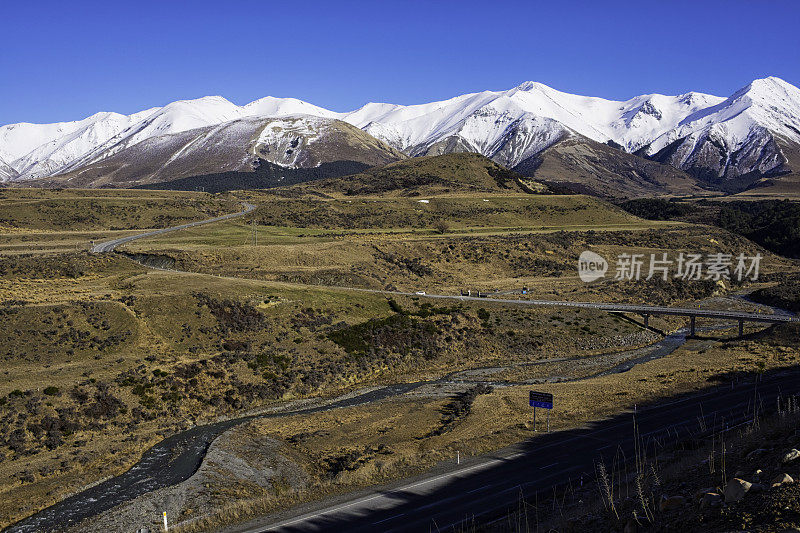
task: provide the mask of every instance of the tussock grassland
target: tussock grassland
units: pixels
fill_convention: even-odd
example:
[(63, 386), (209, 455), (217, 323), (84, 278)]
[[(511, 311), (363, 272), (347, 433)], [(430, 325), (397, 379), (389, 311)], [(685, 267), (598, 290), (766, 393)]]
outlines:
[[(714, 227), (640, 220), (599, 200), (581, 196), (497, 196), (431, 197), (429, 205), (406, 199), (288, 200), (267, 194), (260, 196), (249, 193), (260, 206), (254, 217), (163, 236), (126, 245), (125, 250), (170, 255), (183, 270), (274, 281), (413, 291), (422, 288), (449, 293), (463, 288), (504, 289), (532, 288), (537, 295), (554, 299), (575, 298), (663, 303), (707, 297), (717, 289), (713, 283), (652, 282), (647, 284), (604, 282), (586, 285), (577, 280), (577, 256), (588, 248), (609, 259), (613, 275), (614, 261), (619, 253), (670, 254), (674, 260), (679, 252), (765, 254), (761, 273), (776, 272), (794, 268), (790, 261), (772, 255), (743, 238)], [(446, 220), (446, 227), (435, 228), (438, 219)]]
[(88, 250), (92, 243), (128, 235), (143, 229), (168, 227), (236, 211), (239, 204), (227, 195), (212, 196), (204, 193), (124, 190), (91, 190), (71, 189), (0, 189), (0, 256), (69, 253)]
[(515, 227), (524, 229), (572, 226), (600, 227), (630, 224), (641, 224), (641, 220), (620, 209), (588, 196), (574, 195), (539, 195), (491, 193), (480, 194), (441, 194), (417, 198), (356, 197), (350, 198), (285, 198), (271, 194), (251, 195), (261, 206), (253, 216), (260, 225), (272, 225), (344, 230), (353, 229), (423, 229), (440, 232), (433, 224), (439, 220), (445, 220), (449, 228), (456, 230), (473, 231), (483, 228), (510, 229)]
[[(113, 256), (86, 256), (78, 272), (53, 269), (47, 279), (22, 278), (15, 270), (2, 280), (4, 332), (0, 335), (4, 367), (0, 393), (2, 433), (0, 472), (4, 479), (1, 513), (7, 524), (97, 479), (125, 470), (138, 454), (160, 438), (190, 425), (300, 397), (335, 394), (363, 385), (436, 377), (457, 368), (552, 356), (563, 351), (578, 356), (596, 339), (596, 331), (583, 329), (585, 324), (635, 339), (640, 327), (599, 313), (566, 314), (567, 320), (551, 322), (549, 310), (520, 311), (509, 315), (495, 305), (428, 306), (418, 300), (398, 298), (395, 310), (385, 297), (333, 289), (220, 278), (211, 275), (152, 271)], [(543, 335), (545, 329), (558, 335)]]
[(278, 193), (292, 195), (305, 194), (321, 196), (341, 196), (345, 197), (379, 195), (385, 197), (419, 197), (423, 195), (455, 193), (459, 194), (496, 192), (500, 191), (550, 194), (557, 191), (550, 189), (500, 165), (481, 155), (472, 153), (453, 153), (436, 156), (417, 157), (367, 169), (359, 173), (342, 179), (332, 178), (310, 182), (285, 189)]
[(149, 191), (87, 190), (74, 189), (58, 190), (34, 189), (0, 189), (0, 231), (18, 234), (24, 232), (50, 232), (98, 230), (109, 231), (132, 229), (161, 228), (210, 217), (232, 211), (235, 206), (225, 199), (201, 193)]
[[(225, 481), (209, 491), (220, 493), (238, 487), (237, 497), (211, 512), (195, 509), (180, 515), (180, 531), (202, 531), (245, 520), (248, 516), (261, 515), (304, 500), (315, 499), (416, 474), (443, 462), (454, 462), (457, 451), (462, 458), (487, 452), (535, 435), (532, 431), (531, 410), (527, 403), (528, 386), (495, 388), (473, 396), (469, 411), (449, 424), (444, 424), (460, 391), (469, 391), (469, 385), (449, 389), (432, 385), (403, 399), (309, 415), (254, 421), (236, 431), (236, 437), (250, 442), (270, 437), (290, 446), (292, 459), (309, 476), (304, 484), (290, 489), (279, 485), (268, 491), (247, 489), (243, 480), (230, 470), (224, 472)], [(748, 339), (710, 343), (703, 340), (691, 341), (667, 357), (640, 365), (623, 374), (616, 374), (579, 382), (537, 385), (538, 389), (553, 393), (558, 399), (557, 409), (551, 413), (551, 429), (558, 430), (575, 428), (648, 402), (718, 385), (739, 376), (751, 375), (777, 368), (794, 367), (800, 363), (796, 327), (780, 326)], [(109, 512), (99, 523), (113, 523), (114, 512)]]
[[(691, 302), (731, 289), (713, 284), (650, 284), (645, 292), (640, 285), (610, 282), (586, 287), (575, 276), (576, 255), (587, 246), (609, 255), (638, 246), (647, 250), (756, 251), (753, 244), (723, 232), (640, 220), (596, 200), (575, 196), (475, 196), (431, 198), (428, 204), (407, 200), (328, 200), (307, 203), (260, 193), (247, 194), (264, 200), (257, 213), (258, 246), (253, 246), (249, 220), (216, 224), (128, 245), (125, 250), (169, 255), (187, 273), (149, 270), (117, 254), (97, 255), (72, 251), (21, 253), (13, 247), (63, 238), (41, 209), (35, 224), (21, 205), (5, 211), (15, 228), (0, 239), (0, 282), (2, 380), (0, 386), (0, 476), (0, 523), (9, 524), (99, 479), (125, 471), (146, 448), (166, 436), (195, 424), (313, 397), (327, 398), (361, 388), (411, 380), (436, 379), (455, 370), (564, 357), (580, 358), (639, 345), (656, 337), (636, 323), (597, 312), (547, 309), (513, 309), (491, 302), (438, 303), (338, 289), (331, 285), (453, 292), (461, 288), (530, 288), (532, 298)], [(345, 488), (399, 475), (412, 463), (421, 468), (450, 455), (454, 445), (475, 453), (525, 436), (528, 429), (500, 420), (524, 407), (514, 387), (475, 396), (469, 410), (455, 409), (459, 416), (444, 423), (442, 411), (455, 391), (434, 389), (406, 399), (394, 417), (410, 417), (406, 430), (377, 428), (357, 417), (379, 418), (381, 405), (277, 422), (269, 431), (294, 450), (293, 460), (306, 467), (322, 491), (338, 484)], [(231, 210), (228, 198), (153, 191), (89, 191), (51, 191), (1, 191), (22, 201), (53, 202), (79, 216), (93, 202), (112, 202), (78, 237), (118, 224), (126, 229), (166, 222), (158, 213), (197, 219)], [(582, 411), (577, 402), (593, 392), (577, 382), (561, 392), (576, 400), (558, 424), (577, 424), (619, 408), (636, 395), (651, 396), (702, 385), (705, 374), (731, 362), (727, 354), (696, 358), (695, 371), (658, 370), (667, 377), (646, 376), (614, 404)], [(332, 426), (337, 416), (352, 429), (347, 446), (337, 434), (293, 438), (316, 419)], [(650, 325), (665, 331), (677, 327), (677, 319), (653, 319)], [(762, 268), (784, 270), (788, 263), (769, 255)], [(778, 347), (773, 347), (764, 364), (783, 364)], [(130, 194), (127, 215), (112, 206)], [(249, 494), (244, 488), (236, 496), (246, 502)]]

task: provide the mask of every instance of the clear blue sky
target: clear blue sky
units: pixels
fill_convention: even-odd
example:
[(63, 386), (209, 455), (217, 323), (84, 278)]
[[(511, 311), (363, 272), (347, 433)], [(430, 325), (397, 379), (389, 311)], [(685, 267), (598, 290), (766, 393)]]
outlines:
[(467, 92), (510, 88), (526, 80), (540, 81), (562, 91), (619, 99), (650, 92), (673, 94), (694, 90), (726, 96), (755, 78), (773, 74), (800, 86), (800, 1), (582, 1), (384, 1), (235, 1), (58, 1), (4, 0), (0, 20), (0, 123), (75, 120), (101, 110), (129, 113), (181, 99), (219, 94), (240, 105), (264, 96), (292, 96), (338, 111), (354, 109), (370, 100), (409, 104), (442, 99)]

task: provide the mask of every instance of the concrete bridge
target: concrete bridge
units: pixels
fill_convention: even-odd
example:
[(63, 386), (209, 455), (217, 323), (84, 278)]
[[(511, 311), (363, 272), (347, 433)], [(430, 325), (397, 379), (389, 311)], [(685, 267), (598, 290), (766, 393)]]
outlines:
[(649, 324), (649, 317), (655, 315), (663, 315), (686, 316), (690, 321), (690, 337), (695, 335), (697, 317), (703, 318), (729, 320), (738, 322), (739, 330), (739, 336), (743, 336), (744, 322), (754, 322), (778, 324), (800, 323), (800, 318), (794, 315), (731, 311), (678, 307), (592, 302), (579, 302), (526, 299), (513, 299), (492, 297), (488, 294), (479, 296), (463, 295), (440, 295), (413, 293), (394, 293), (409, 296), (414, 296), (426, 298), (452, 299), (465, 301), (487, 301), (510, 304), (523, 305), (593, 309), (619, 313), (634, 314), (642, 316), (647, 328)]
[(786, 323), (800, 323), (800, 318), (788, 315), (715, 310), (673, 307), (617, 304), (605, 304), (599, 304), (597, 308), (611, 312), (638, 314), (642, 316), (646, 327), (649, 326), (649, 316), (654, 315), (663, 315), (686, 316), (690, 321), (690, 336), (694, 336), (696, 329), (696, 321), (698, 317), (736, 321), (739, 328), (738, 335), (742, 336), (744, 332), (744, 322), (755, 322), (779, 324)]

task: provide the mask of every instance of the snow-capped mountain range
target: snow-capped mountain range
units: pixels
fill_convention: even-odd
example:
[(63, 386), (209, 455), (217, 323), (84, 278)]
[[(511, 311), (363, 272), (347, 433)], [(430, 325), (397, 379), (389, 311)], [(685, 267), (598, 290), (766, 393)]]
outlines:
[(526, 82), (510, 90), (467, 94), (443, 101), (407, 106), (372, 102), (352, 112), (338, 113), (296, 99), (265, 97), (241, 107), (219, 96), (180, 101), (128, 115), (104, 112), (79, 121), (50, 124), (12, 124), (0, 127), (0, 181), (15, 181), (57, 176), (90, 176), (92, 184), (124, 174), (123, 182), (164, 181), (198, 173), (226, 170), (249, 170), (258, 158), (286, 167), (307, 167), (345, 158), (374, 165), (405, 157), (468, 151), (480, 153), (508, 167), (519, 167), (565, 139), (584, 139), (617, 147), (622, 151), (666, 163), (710, 182), (746, 176), (758, 177), (791, 171), (785, 151), (800, 144), (800, 89), (778, 78), (771, 77), (754, 81), (727, 98), (692, 92), (676, 96), (649, 94), (622, 101), (567, 94), (535, 82)]

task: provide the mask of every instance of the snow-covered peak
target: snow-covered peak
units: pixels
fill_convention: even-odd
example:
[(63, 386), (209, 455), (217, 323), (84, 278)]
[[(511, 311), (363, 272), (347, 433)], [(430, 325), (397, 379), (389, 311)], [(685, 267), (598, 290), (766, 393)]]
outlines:
[[(521, 120), (525, 117), (538, 117), (559, 122), (565, 128), (599, 142), (614, 141), (630, 151), (635, 151), (676, 126), (689, 115), (700, 109), (721, 102), (722, 98), (696, 93), (673, 96), (655, 94), (640, 96), (627, 101), (617, 101), (565, 93), (538, 82), (528, 81), (506, 91), (489, 91), (467, 94), (439, 102), (407, 106), (399, 106), (388, 104), (370, 104), (342, 118), (399, 149), (415, 154), (458, 131), (470, 131), (485, 141), (488, 135), (500, 139), (510, 121)], [(492, 124), (484, 120), (485, 131), (478, 134), (474, 127), (463, 127), (473, 114), (503, 116)], [(462, 138), (468, 144), (478, 139)], [(551, 124), (546, 121), (533, 121), (538, 124)]]
[(100, 112), (78, 121), (46, 124), (20, 123), (10, 124), (0, 127), (0, 158), (11, 164), (17, 159), (39, 146), (53, 141), (95, 123), (124, 116), (116, 113)]
[(511, 89), (502, 95), (513, 100), (518, 107), (525, 112), (541, 117), (555, 120), (572, 130), (600, 142), (605, 142), (611, 138), (610, 133), (607, 129), (606, 125), (615, 112), (616, 102), (600, 98), (575, 95), (559, 91), (539, 83), (529, 83), (526, 90)]
[(497, 97), (497, 93), (486, 91), (481, 93), (473, 93), (460, 96), (443, 101), (405, 106), (393, 106), (386, 104), (370, 104), (352, 113), (345, 114), (342, 119), (360, 128), (401, 150), (408, 150), (418, 145), (429, 142), (433, 139), (446, 134), (471, 114)]
[(621, 103), (619, 115), (610, 124), (610, 137), (628, 151), (633, 152), (649, 144), (654, 139), (675, 128), (689, 116), (698, 111), (714, 105), (725, 99), (702, 93), (687, 93), (676, 96), (670, 96), (659, 94), (642, 95)]
[(371, 123), (375, 122), (379, 123), (384, 120), (393, 112), (406, 107), (398, 104), (380, 103), (375, 103), (371, 102), (350, 113), (346, 113), (343, 119), (350, 123), (359, 127), (364, 128)]
[(800, 142), (800, 93), (800, 89), (775, 76), (753, 81), (742, 94), (731, 98), (733, 102), (740, 103), (739, 107), (746, 108), (747, 113), (760, 125), (778, 134), (789, 138), (796, 142)]
[(649, 153), (655, 153), (676, 140), (689, 137), (696, 139), (713, 134), (714, 138), (721, 141), (732, 150), (736, 150), (755, 135), (762, 135), (768, 131), (800, 144), (800, 89), (774, 76), (756, 80), (735, 92), (728, 99), (721, 99), (712, 105), (702, 107), (682, 120), (675, 128), (660, 135), (650, 144)]
[(124, 149), (149, 139), (221, 124), (240, 119), (246, 116), (243, 108), (220, 96), (207, 96), (195, 99), (172, 102), (163, 107), (150, 109), (130, 116), (128, 126), (75, 157), (69, 165), (65, 165), (61, 170), (72, 170), (108, 157)]
[(13, 166), (18, 173), (18, 178), (25, 179), (36, 178), (56, 174), (66, 166), (86, 153), (91, 147), (101, 145), (130, 126), (133, 121), (131, 117), (115, 113), (102, 113), (93, 116), (93, 121), (83, 121), (81, 126), (67, 134), (47, 142), (37, 147), (25, 155), (15, 160)]
[(174, 133), (238, 119), (244, 116), (242, 108), (220, 96), (209, 96), (191, 100), (181, 100), (168, 104), (146, 119), (151, 125), (156, 123), (159, 133)]
[(525, 81), (517, 86), (510, 91), (520, 91), (543, 90), (552, 90), (550, 87), (539, 82), (531, 81)]
[(329, 118), (335, 118), (339, 114), (295, 98), (279, 98), (268, 96), (263, 98), (256, 100), (244, 106), (243, 111), (248, 116), (280, 117), (299, 114), (314, 115)]
[(781, 95), (796, 95), (799, 89), (780, 78), (771, 76), (764, 78), (756, 79), (746, 86), (733, 94), (730, 98), (734, 99), (742, 95), (746, 95), (753, 99), (769, 99), (777, 97)]
[(771, 77), (755, 80), (727, 98), (692, 92), (679, 95), (646, 94), (622, 101), (566, 93), (535, 81), (526, 81), (509, 90), (475, 92), (440, 101), (413, 105), (369, 103), (352, 112), (337, 113), (294, 98), (267, 97), (239, 106), (218, 95), (182, 100), (129, 115), (98, 113), (80, 121), (51, 124), (13, 124), (0, 127), (0, 158), (22, 178), (39, 177), (75, 169), (104, 159), (141, 142), (206, 128), (217, 128), (240, 120), (302, 116), (344, 120), (410, 155), (440, 151), (471, 150), (490, 156), (502, 153), (503, 164), (513, 166), (566, 135), (577, 134), (599, 142), (614, 142), (631, 153), (642, 149), (652, 155), (678, 140), (689, 139), (683, 158), (688, 158), (701, 139), (712, 138), (733, 151), (758, 136), (761, 140), (751, 146), (762, 146), (774, 135), (800, 144), (800, 90), (780, 78)]

